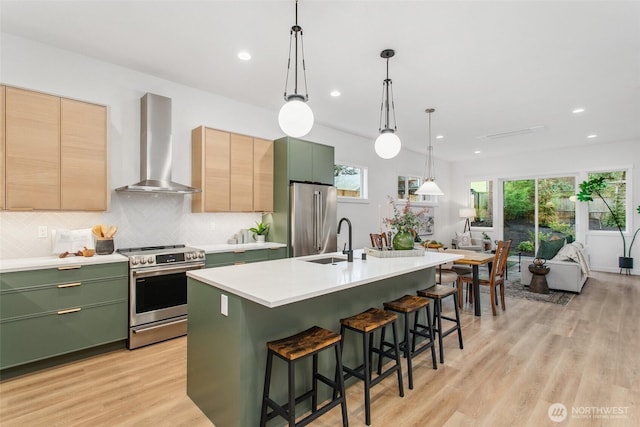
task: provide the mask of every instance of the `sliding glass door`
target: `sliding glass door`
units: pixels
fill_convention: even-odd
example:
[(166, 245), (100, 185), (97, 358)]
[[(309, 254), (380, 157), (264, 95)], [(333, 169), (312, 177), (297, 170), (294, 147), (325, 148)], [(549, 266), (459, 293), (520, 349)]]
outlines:
[(511, 250), (520, 252), (527, 255), (533, 255), (535, 248), (534, 240), (536, 223), (535, 214), (535, 180), (531, 179), (524, 180), (511, 180), (503, 182), (503, 235), (505, 240), (512, 239)]
[(520, 252), (524, 255), (534, 255), (541, 241), (560, 238), (572, 242), (575, 238), (575, 177), (554, 177), (519, 180), (509, 180), (503, 182), (503, 217), (504, 239), (512, 239), (512, 250)]

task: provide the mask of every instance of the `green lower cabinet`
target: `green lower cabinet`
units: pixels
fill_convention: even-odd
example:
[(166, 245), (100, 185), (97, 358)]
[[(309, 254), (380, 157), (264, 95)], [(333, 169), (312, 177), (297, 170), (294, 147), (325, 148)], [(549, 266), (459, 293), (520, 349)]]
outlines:
[(230, 265), (279, 259), (286, 257), (286, 248), (282, 247), (280, 248), (272, 248), (248, 250), (239, 250), (232, 252), (211, 253), (206, 255), (206, 268), (217, 267)]
[(85, 307), (73, 307), (66, 310), (46, 313), (31, 317), (16, 318), (0, 321), (0, 369), (8, 368), (108, 343), (126, 339), (128, 330), (128, 303), (126, 299), (118, 302), (111, 302), (107, 304)]
[(0, 370), (126, 339), (128, 335), (128, 267), (126, 262), (36, 270), (1, 274), (0, 281)]

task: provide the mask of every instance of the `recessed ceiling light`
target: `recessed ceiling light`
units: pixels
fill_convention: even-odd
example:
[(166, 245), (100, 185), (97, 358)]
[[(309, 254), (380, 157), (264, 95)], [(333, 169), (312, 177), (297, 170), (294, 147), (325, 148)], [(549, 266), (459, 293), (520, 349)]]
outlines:
[(438, 139), (443, 139), (444, 137), (444, 135), (439, 134), (438, 136), (437, 134), (435, 138)]
[(586, 110), (583, 108), (576, 108), (572, 110), (572, 113), (575, 114), (579, 114), (584, 112)]
[(598, 135), (596, 134), (591, 134), (586, 137), (590, 139), (597, 138)]
[(476, 154), (480, 154), (482, 152), (480, 150), (476, 150), (472, 153)]
[(247, 61), (251, 59), (251, 54), (245, 51), (240, 51), (237, 56), (240, 60)]
[(330, 92), (330, 96), (335, 97), (339, 97), (341, 94), (341, 92), (337, 90), (334, 90)]

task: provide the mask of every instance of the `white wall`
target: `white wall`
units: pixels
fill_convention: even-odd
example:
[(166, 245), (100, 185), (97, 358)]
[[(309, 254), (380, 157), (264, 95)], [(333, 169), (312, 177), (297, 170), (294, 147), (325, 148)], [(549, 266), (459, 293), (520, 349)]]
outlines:
[[(577, 185), (587, 178), (586, 172), (611, 169), (632, 168), (630, 186), (633, 208), (628, 228), (633, 231), (640, 226), (640, 215), (635, 211), (640, 202), (640, 145), (639, 140), (615, 143), (594, 145), (577, 149), (567, 149), (543, 152), (531, 151), (522, 156), (474, 160), (454, 163), (451, 167), (452, 172), (451, 177), (452, 194), (456, 195), (451, 201), (451, 223), (455, 221), (455, 213), (461, 207), (466, 207), (469, 183), (473, 180), (508, 178), (526, 178), (544, 176), (577, 176)], [(598, 271), (619, 272), (617, 257), (622, 255), (622, 242), (619, 233), (590, 232), (586, 230), (587, 208), (586, 203), (577, 203), (576, 239), (588, 247), (592, 269)], [(632, 256), (636, 259), (633, 274), (640, 274), (640, 241), (636, 241)], [(631, 233), (626, 233), (627, 245), (629, 245)], [(501, 189), (496, 185), (494, 195)], [(462, 221), (458, 220), (460, 224), (458, 228), (462, 231)], [(503, 237), (493, 234), (495, 238)]]
[[(277, 112), (241, 103), (206, 92), (8, 34), (2, 33), (2, 49), (0, 59), (0, 83), (106, 105), (109, 110), (109, 187), (112, 189), (139, 181), (139, 145), (140, 97), (149, 92), (171, 97), (173, 102), (173, 181), (190, 184), (190, 130), (201, 125), (275, 140), (283, 135), (277, 124)], [(109, 212), (103, 213), (19, 212), (0, 212), (0, 259), (50, 255), (51, 249), (50, 240), (37, 238), (37, 228), (42, 224), (54, 229), (90, 228), (95, 223), (117, 224), (120, 228), (115, 240), (116, 248), (156, 244), (186, 243), (191, 245), (225, 243), (238, 229), (251, 227), (260, 214), (191, 214), (190, 209), (190, 196), (158, 196), (111, 192)], [(377, 206), (385, 204), (387, 195), (395, 195), (396, 176), (407, 174), (422, 175), (425, 156), (403, 151), (395, 160), (381, 160), (373, 152), (373, 141), (317, 124), (305, 139), (334, 146), (336, 150), (336, 160), (368, 167), (370, 180), (370, 200), (366, 203), (339, 203), (338, 217), (350, 217), (354, 227), (354, 248), (368, 245), (368, 234), (377, 230)], [(437, 164), (445, 193), (450, 194), (447, 187), (448, 163)], [(439, 230), (446, 230), (446, 220), (437, 217), (437, 231), (434, 237), (440, 240)], [(372, 118), (372, 137), (377, 129), (377, 118)], [(343, 245), (347, 234), (339, 235), (339, 247)], [(441, 206), (447, 203), (446, 197), (441, 200)]]

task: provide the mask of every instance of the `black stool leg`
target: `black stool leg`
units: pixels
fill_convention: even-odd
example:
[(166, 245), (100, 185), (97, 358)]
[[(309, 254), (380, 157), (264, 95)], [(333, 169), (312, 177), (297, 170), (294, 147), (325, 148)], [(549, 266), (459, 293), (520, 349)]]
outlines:
[(396, 323), (394, 320), (391, 324), (393, 335), (395, 354), (395, 358), (397, 366), (397, 372), (399, 392), (400, 397), (404, 397), (404, 390), (403, 385), (401, 368), (400, 359), (400, 354), (398, 340)]
[[(404, 356), (407, 360), (408, 378), (408, 383), (409, 389), (413, 389), (412, 362), (412, 358), (410, 353), (409, 340), (409, 331), (410, 327), (409, 320), (409, 313), (404, 313)], [(414, 336), (414, 342), (415, 340), (415, 334)]]
[[(342, 415), (343, 427), (348, 427), (348, 419), (346, 401), (345, 387), (344, 382), (344, 378), (342, 374), (342, 360), (341, 356), (342, 350), (342, 339), (340, 343), (336, 343), (334, 347), (335, 348), (336, 366), (336, 371), (338, 374), (336, 377), (336, 383), (338, 386), (340, 394), (342, 398), (341, 405), (341, 411)], [(336, 396), (336, 391), (334, 389), (334, 400)]]
[(429, 306), (428, 304), (425, 308), (426, 312), (427, 322), (429, 333), (430, 338), (432, 342), (431, 349), (433, 368), (437, 370), (437, 365), (435, 348), (434, 331), (433, 324), (431, 319), (431, 315)]
[(267, 400), (269, 397), (270, 383), (272, 364), (272, 352), (268, 351), (266, 368), (265, 373), (265, 379), (263, 393), (263, 399), (262, 403), (261, 412), (260, 426), (263, 427), (266, 425), (267, 417)]
[(442, 318), (441, 313), (442, 309), (441, 300), (436, 298), (434, 306), (434, 316), (436, 317), (437, 325), (437, 330), (439, 349), (440, 359), (440, 363), (443, 364), (444, 362), (443, 335), (442, 324)]
[(463, 349), (463, 342), (461, 328), (460, 317), (457, 298), (457, 294), (453, 294), (454, 302), (455, 313), (458, 330), (457, 329), (460, 348), (461, 349)]
[(371, 361), (370, 344), (370, 340), (372, 336), (372, 333), (363, 333), (363, 351), (364, 363), (363, 367), (365, 402), (365, 421), (366, 425), (370, 425), (371, 421), (370, 406), (370, 398), (371, 376), (371, 372), (370, 365)]
[(295, 427), (295, 362), (291, 360), (288, 364), (288, 402), (288, 422), (290, 427)]
[(317, 412), (317, 401), (318, 385), (317, 381), (318, 365), (318, 355), (314, 354), (312, 358), (312, 363), (313, 367), (312, 370), (313, 374), (312, 381), (312, 412)]

